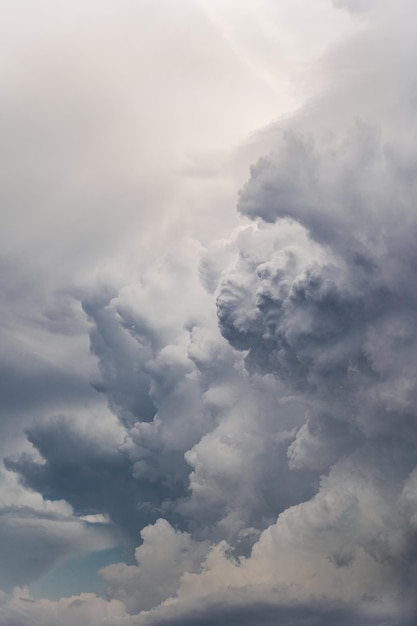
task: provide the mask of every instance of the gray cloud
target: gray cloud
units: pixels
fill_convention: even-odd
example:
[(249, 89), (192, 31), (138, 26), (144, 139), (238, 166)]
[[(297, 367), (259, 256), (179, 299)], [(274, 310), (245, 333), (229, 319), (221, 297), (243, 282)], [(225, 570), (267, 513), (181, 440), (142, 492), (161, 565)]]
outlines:
[(163, 498), (160, 492), (153, 493), (149, 486), (140, 483), (133, 478), (131, 464), (117, 449), (117, 433), (101, 433), (97, 427), (92, 433), (80, 428), (69, 419), (63, 417), (48, 423), (43, 423), (28, 430), (28, 438), (43, 460), (42, 464), (27, 455), (23, 455), (17, 460), (6, 460), (7, 468), (19, 473), (25, 485), (52, 500), (63, 498), (70, 503), (78, 515), (89, 515), (104, 514), (125, 533), (130, 542), (137, 542), (138, 530), (143, 524), (156, 518), (155, 503), (159, 504)]
[[(29, 430), (29, 438), (47, 463), (19, 461), (11, 465), (33, 489), (46, 493), (52, 487), (82, 513), (82, 502), (94, 503), (94, 512), (105, 512), (126, 532), (126, 519), (141, 527), (146, 519), (127, 507), (126, 502), (146, 503), (153, 515), (136, 552), (137, 565), (113, 564), (101, 572), (108, 585), (108, 602), (120, 602), (135, 615), (123, 617), (127, 624), (223, 623), (256, 618), (262, 623), (311, 623), (408, 624), (414, 614), (416, 503), (414, 492), (416, 459), (414, 322), (416, 302), (412, 284), (414, 269), (413, 183), (406, 185), (409, 171), (386, 135), (365, 124), (356, 124), (344, 139), (305, 138), (304, 134), (285, 135), (277, 152), (254, 169), (238, 206), (257, 223), (241, 229), (229, 243), (223, 272), (210, 262), (212, 252), (192, 247), (184, 252), (187, 262), (180, 271), (174, 270), (163, 291), (148, 277), (107, 297), (84, 302), (92, 324), (92, 347), (101, 364), (99, 387), (125, 429), (126, 439), (100, 460), (96, 442), (84, 450), (85, 438), (65, 427), (62, 433), (50, 425)], [(62, 449), (74, 440), (74, 487), (64, 485), (68, 471)], [(215, 293), (222, 338), (217, 331), (212, 284), (217, 274), (220, 283)], [(107, 499), (101, 497), (101, 482), (109, 467)], [(121, 490), (118, 474), (131, 486), (132, 491)], [(99, 482), (87, 480), (90, 469), (100, 475)], [(170, 300), (181, 282), (183, 298)], [(251, 599), (241, 608), (243, 593)], [(184, 270), (191, 257), (193, 272)], [(166, 297), (173, 308), (162, 309)]]
[[(191, 617), (186, 614), (179, 617), (158, 617), (156, 621), (151, 621), (138, 622), (145, 624), (156, 624), (174, 626), (193, 624), (197, 626), (225, 626), (229, 624), (235, 626), (255, 623), (260, 626), (274, 626), (278, 624), (285, 626), (332, 626), (336, 624), (343, 626), (377, 626), (387, 626), (392, 623), (393, 615), (367, 614), (349, 607), (338, 606), (332, 607), (320, 607), (315, 604), (292, 606), (279, 606), (272, 604), (255, 602), (245, 606), (232, 608), (222, 607), (219, 601), (208, 611), (202, 611), (194, 612)], [(406, 619), (396, 623), (405, 626), (410, 622)]]
[(0, 500), (0, 557), (3, 565), (0, 569), (0, 583), (3, 589), (11, 591), (13, 587), (27, 585), (72, 554), (92, 549), (100, 550), (114, 545), (114, 539), (104, 519), (97, 519), (88, 524), (84, 519), (76, 518), (70, 506), (62, 500), (55, 502), (48, 502), (36, 493), (31, 493), (19, 486), (11, 473), (1, 470), (2, 490)]
[[(306, 421), (287, 450), (290, 467), (328, 472), (313, 500), (286, 510), (254, 546), (250, 560), (240, 563), (237, 581), (244, 570), (260, 574), (256, 564), (274, 568), (276, 580), (293, 580), (304, 586), (307, 581), (330, 597), (350, 597), (356, 602), (381, 601), (386, 597), (405, 606), (413, 603), (415, 521), (404, 498), (416, 463), (415, 448), (417, 433), (414, 416), (416, 392), (414, 330), (416, 303), (414, 290), (415, 258), (414, 181), (409, 172), (414, 168), (414, 156), (408, 153), (408, 138), (397, 133), (394, 149), (390, 133), (358, 123), (341, 139), (285, 134), (278, 152), (254, 166), (250, 180), (240, 195), (240, 212), (260, 221), (239, 243), (241, 252), (234, 268), (223, 278), (218, 294), (218, 313), (222, 333), (236, 348), (246, 351), (246, 365), (250, 371), (278, 376), (308, 407)], [(314, 570), (321, 580), (317, 587), (312, 578)], [(372, 583), (367, 582), (365, 571), (372, 571)]]
[[(148, 373), (136, 378), (127, 368), (136, 364), (131, 355), (138, 343), (125, 341), (118, 323), (106, 331), (104, 306), (90, 304), (97, 285), (106, 284), (107, 291), (118, 293), (121, 275), (125, 283), (131, 258), (137, 271), (163, 255), (167, 243), (190, 222), (208, 239), (225, 224), (225, 209), (235, 192), (237, 166), (230, 147), (276, 108), (277, 97), (237, 58), (198, 6), (179, 1), (174, 12), (165, 2), (150, 10), (148, 2), (66, 3), (59, 8), (48, 0), (36, 11), (29, 1), (1, 7), (0, 27), (4, 53), (0, 64), (1, 196), (0, 338), (1, 346), (1, 451), (24, 476), (26, 498), (32, 500), (32, 489), (39, 489), (46, 498), (68, 498), (79, 512), (105, 512), (135, 545), (142, 527), (157, 518), (168, 491), (161, 483), (152, 497), (154, 484), (131, 477), (141, 463), (140, 454), (118, 452), (126, 433), (113, 432), (105, 452), (93, 443), (103, 423), (110, 421), (103, 400), (90, 384), (96, 361), (89, 351), (88, 325), (80, 299), (96, 324), (91, 340), (94, 355), (107, 348), (107, 357), (101, 360), (112, 408), (132, 425), (138, 418), (152, 420), (155, 412), (153, 400), (148, 395)], [(76, 550), (76, 542), (66, 543), (66, 524), (62, 522), (63, 544), (49, 551), (37, 573), (54, 564), (56, 554), (65, 555)], [(15, 552), (19, 577), (10, 575), (11, 584), (22, 584), (32, 578), (26, 554)], [(257, 106), (248, 102), (231, 124), (224, 111), (250, 92), (256, 95)], [(225, 189), (216, 217), (205, 218), (206, 205), (195, 203), (204, 187), (207, 205)], [(182, 495), (188, 470), (181, 450), (173, 453), (180, 470), (175, 482)], [(200, 96), (200, 91), (217, 95), (214, 110), (210, 98)], [(236, 79), (236, 91), (228, 89), (230, 72)], [(3, 565), (1, 575), (7, 584), (8, 569)], [(230, 211), (227, 225), (237, 222)], [(203, 183), (199, 170), (208, 170)], [(10, 544), (7, 533), (1, 543)], [(218, 82), (221, 67), (223, 87)]]
[[(34, 399), (43, 410), (43, 389), (53, 382), (57, 390), (44, 401), (49, 409), (76, 396), (82, 401), (91, 362), (82, 347), (70, 353), (66, 339), (79, 340), (89, 324), (90, 350), (99, 368), (91, 383), (107, 402), (112, 417), (98, 400), (93, 417), (86, 412), (65, 417), (22, 419), (27, 439), (6, 463), (21, 480), (21, 506), (7, 500), (0, 512), (0, 532), (7, 540), (5, 559), (15, 551), (24, 524), (24, 547), (30, 537), (43, 537), (31, 568), (23, 557), (10, 576), (4, 576), (4, 588), (29, 582), (86, 539), (84, 515), (106, 515), (120, 540), (136, 546), (136, 564), (112, 564), (100, 572), (107, 584), (107, 599), (85, 594), (76, 598), (34, 602), (22, 590), (1, 598), (3, 621), (8, 624), (114, 624), (306, 624), (412, 624), (415, 619), (415, 593), (417, 512), (416, 483), (416, 319), (415, 129), (412, 80), (406, 70), (392, 73), (408, 55), (398, 51), (389, 58), (390, 94), (381, 53), (393, 9), (385, 2), (373, 26), (336, 52), (328, 77), (342, 63), (351, 68), (366, 51), (374, 50), (356, 76), (283, 124), (283, 131), (272, 128), (268, 141), (275, 149), (252, 167), (250, 179), (240, 192), (238, 208), (246, 222), (224, 240), (202, 245), (165, 222), (167, 197), (181, 201), (168, 161), (181, 161), (168, 150), (159, 164), (158, 141), (149, 153), (152, 167), (143, 173), (141, 206), (160, 206), (156, 227), (147, 208), (139, 272), (111, 267), (97, 277), (93, 267), (106, 253), (107, 241), (96, 243), (73, 262), (68, 238), (68, 265), (43, 293), (35, 315), (24, 320), (38, 346), (46, 332), (58, 335), (67, 355), (84, 354), (80, 377), (75, 368), (57, 368), (60, 359), (54, 354), (49, 367), (38, 358), (27, 377), (22, 376), (24, 355), (17, 355), (7, 391), (19, 375), (27, 389), (23, 409)], [(82, 194), (71, 177), (68, 201), (95, 206), (87, 221), (84, 240), (92, 238), (99, 214), (117, 197), (127, 215), (139, 199), (124, 168), (132, 153), (123, 143), (121, 165), (97, 196), (94, 173)], [(21, 317), (14, 326), (10, 317), (14, 347), (27, 306), (22, 275), (16, 270), (19, 287), (4, 279), (4, 293)], [(49, 170), (42, 169), (30, 188), (33, 196), (39, 182), (43, 207)], [(78, 160), (81, 137), (63, 157), (64, 169)], [(198, 12), (190, 16), (208, 38), (213, 31)], [(204, 161), (196, 161), (192, 181), (211, 170)], [(167, 233), (154, 252), (151, 240), (159, 228)], [(26, 236), (35, 251), (43, 249), (28, 226)], [(164, 190), (155, 184), (158, 165), (166, 175)], [(400, 19), (391, 23), (395, 41), (402, 32)], [(41, 253), (43, 271), (55, 254)], [(73, 133), (66, 129), (62, 139), (71, 148)], [(164, 105), (168, 88), (157, 81)], [(158, 132), (175, 127), (170, 117)], [(346, 85), (357, 87), (344, 102)], [(9, 408), (17, 411), (18, 399), (14, 393)], [(343, 3), (354, 11), (366, 3)], [(375, 84), (366, 84), (375, 64)], [(90, 126), (94, 146), (99, 126)], [(29, 155), (24, 171), (35, 165)], [(55, 221), (51, 233), (62, 232)], [(90, 533), (99, 544), (100, 531)], [(62, 279), (68, 287), (55, 290)]]

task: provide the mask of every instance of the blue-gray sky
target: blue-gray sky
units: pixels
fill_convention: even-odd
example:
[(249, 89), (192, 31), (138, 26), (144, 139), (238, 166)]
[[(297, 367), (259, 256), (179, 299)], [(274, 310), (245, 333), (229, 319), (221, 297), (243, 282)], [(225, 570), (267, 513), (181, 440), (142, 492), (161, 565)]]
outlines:
[(412, 626), (416, 620), (417, 451), (416, 256), (416, 98), (414, 8), (411, 0), (293, 0), (162, 0), (18, 1), (1, 6), (0, 116), (1, 144), (0, 312), (2, 316), (0, 376), (0, 626), (154, 626), (246, 624), (295, 626), (356, 625)]

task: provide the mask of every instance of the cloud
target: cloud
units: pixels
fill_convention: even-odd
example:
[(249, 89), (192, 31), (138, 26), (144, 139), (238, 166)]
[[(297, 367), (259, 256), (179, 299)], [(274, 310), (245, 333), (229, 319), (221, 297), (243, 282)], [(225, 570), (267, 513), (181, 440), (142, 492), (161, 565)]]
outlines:
[(143, 542), (135, 551), (137, 565), (126, 565), (122, 563), (108, 566), (99, 572), (107, 585), (107, 596), (121, 600), (129, 613), (135, 614), (158, 605), (168, 598), (174, 595), (180, 585), (182, 575), (186, 572), (198, 571), (208, 549), (208, 545), (203, 542), (198, 543), (192, 540), (190, 534), (175, 530), (165, 519), (159, 519), (154, 525), (146, 527), (140, 532)]
[[(287, 509), (254, 545), (250, 558), (229, 567), (228, 581), (242, 589), (248, 579), (270, 585), (290, 585), (284, 595), (304, 603), (311, 592), (358, 606), (384, 603), (413, 608), (414, 548), (414, 518), (404, 498), (415, 466), (415, 367), (414, 324), (416, 303), (414, 291), (415, 187), (412, 175), (416, 161), (401, 127), (394, 133), (395, 121), (385, 127), (356, 122), (342, 135), (284, 131), (276, 152), (258, 162), (240, 196), (238, 210), (258, 223), (239, 242), (240, 253), (234, 266), (222, 279), (218, 293), (218, 310), (221, 332), (237, 349), (244, 350), (247, 369), (261, 375), (272, 373), (287, 385), (308, 407), (305, 421), (287, 450), (290, 467), (325, 472), (317, 494), (309, 501)], [(203, 574), (205, 589), (227, 569), (224, 562)]]
[[(26, 485), (52, 498), (64, 497), (79, 514), (106, 514), (131, 542), (137, 542), (138, 529), (164, 515), (184, 530), (192, 530), (201, 538), (222, 539), (225, 535), (240, 550), (247, 551), (257, 534), (287, 506), (312, 495), (312, 480), (302, 473), (293, 476), (287, 465), (286, 450), (294, 435), (295, 424), (302, 425), (304, 408), (290, 394), (280, 398), (282, 391), (273, 379), (251, 378), (244, 368), (242, 358), (218, 333), (214, 298), (201, 286), (199, 265), (206, 253), (192, 243), (182, 242), (183, 259), (177, 253), (175, 265), (170, 258), (162, 266), (166, 284), (154, 283), (155, 269), (142, 277), (142, 284), (124, 287), (117, 296), (91, 294), (83, 303), (92, 323), (92, 348), (99, 359), (101, 376), (94, 383), (106, 396), (120, 423), (99, 428), (95, 422), (64, 418), (41, 422), (27, 430), (28, 438), (39, 454), (39, 459), (23, 457), (8, 461), (8, 467), (17, 471)], [(287, 477), (280, 485), (269, 484), (268, 476), (274, 472), (286, 473)], [(164, 310), (166, 298), (175, 304)], [(181, 288), (182, 299), (175, 298)]]
[[(124, 532), (128, 541), (136, 541), (143, 517), (147, 522), (149, 513), (143, 506), (154, 498), (147, 487), (134, 480), (129, 460), (119, 452), (117, 444), (121, 445), (120, 434), (116, 429), (99, 429), (95, 424), (93, 432), (69, 418), (61, 417), (49, 422), (42, 423), (28, 431), (28, 439), (39, 454), (38, 459), (26, 454), (15, 460), (9, 459), (6, 462), (8, 468), (19, 473), (24, 485), (42, 494), (47, 498), (53, 500), (62, 498), (71, 504), (78, 516), (104, 514)], [(155, 494), (156, 502), (160, 501), (160, 496)]]
[[(1, 9), (0, 31), (6, 51), (0, 64), (2, 144), (0, 150), (2, 196), (0, 289), (1, 343), (1, 456), (11, 457), (24, 476), (26, 497), (30, 500), (34, 488), (47, 498), (70, 500), (77, 513), (67, 513), (78, 529), (82, 513), (107, 514), (132, 545), (137, 544), (141, 527), (159, 518), (168, 490), (163, 485), (152, 495), (154, 485), (134, 478), (142, 463), (141, 446), (131, 442), (130, 451), (118, 451), (127, 432), (116, 426), (102, 447), (102, 424), (110, 422), (104, 399), (89, 384), (95, 370), (95, 357), (89, 353), (89, 328), (80, 299), (97, 327), (91, 341), (93, 354), (107, 349), (107, 358), (101, 359), (112, 408), (132, 425), (139, 417), (152, 421), (156, 409), (147, 387), (150, 377), (144, 367), (141, 378), (129, 369), (138, 342), (124, 338), (119, 322), (109, 323), (116, 310), (102, 311), (111, 301), (94, 305), (90, 301), (102, 285), (115, 296), (132, 272), (135, 276), (164, 254), (167, 243), (189, 228), (206, 238), (238, 221), (232, 211), (226, 214), (245, 166), (234, 155), (234, 145), (276, 111), (280, 97), (260, 83), (230, 50), (196, 3), (177, 1), (175, 11), (164, 1), (151, 8), (148, 2), (65, 3), (59, 10), (48, 0), (37, 11), (25, 0)], [(67, 522), (55, 520), (53, 535), (61, 526), (63, 547), (59, 541), (32, 571), (24, 552), (16, 575), (3, 566), (4, 585), (23, 584), (55, 563), (55, 559), (78, 549), (76, 540), (67, 541)], [(189, 466), (183, 460), (183, 443), (178, 443), (168, 468), (179, 467), (175, 481), (183, 495)], [(174, 371), (177, 363), (167, 349), (154, 366), (153, 382), (156, 394), (158, 366)], [(159, 475), (157, 454), (153, 453), (146, 472)], [(13, 520), (5, 531), (5, 545), (12, 545)], [(232, 121), (226, 110), (239, 104), (239, 112)], [(79, 531), (79, 549), (84, 549), (83, 533)], [(190, 437), (196, 442), (202, 426)], [(29, 532), (35, 523), (24, 521)], [(195, 410), (189, 400), (188, 416)], [(165, 481), (170, 470), (161, 470)], [(190, 431), (184, 420), (183, 434)]]
[[(150, 614), (148, 618), (136, 623), (146, 625), (157, 624), (175, 626), (182, 624), (194, 624), (198, 626), (210, 626), (217, 624), (224, 626), (228, 624), (236, 625), (241, 624), (253, 624), (255, 620), (260, 626), (272, 626), (278, 623), (283, 626), (329, 626), (336, 623), (341, 626), (350, 626), (354, 624), (360, 626), (387, 626), (392, 623), (393, 616), (383, 616), (379, 614), (366, 613), (343, 606), (321, 607), (315, 603), (294, 606), (290, 605), (253, 601), (249, 604), (238, 605), (232, 608), (222, 605), (221, 600), (217, 599), (211, 607), (191, 612), (192, 617), (186, 614), (176, 614), (174, 610), (170, 616), (161, 614), (155, 616), (155, 622)], [(410, 622), (404, 621), (400, 624), (404, 626)]]
[[(205, 107), (188, 122), (184, 96), (176, 92), (174, 109), (180, 111), (174, 125), (169, 107), (149, 151), (151, 165), (140, 175), (142, 206), (160, 208), (155, 222), (148, 207), (143, 218), (139, 268), (125, 273), (126, 260), (105, 270), (96, 279), (91, 265), (73, 285), (41, 300), (45, 306), (44, 325), (60, 334), (79, 338), (88, 323), (91, 352), (99, 366), (92, 383), (111, 409), (88, 418), (88, 412), (29, 421), (25, 451), (18, 450), (6, 462), (25, 488), (17, 524), (15, 507), (5, 503), (3, 533), (14, 553), (21, 524), (27, 536), (38, 537), (33, 520), (42, 519), (40, 554), (52, 553), (23, 574), (26, 560), (19, 560), (16, 576), (5, 577), (4, 585), (25, 584), (92, 535), (99, 544), (100, 530), (89, 528), (87, 519), (109, 519), (115, 535), (135, 549), (136, 564), (118, 563), (101, 571), (108, 588), (106, 600), (85, 594), (76, 598), (34, 602), (21, 591), (2, 599), (5, 624), (71, 623), (168, 624), (276, 623), (291, 624), (412, 624), (415, 616), (416, 533), (417, 529), (415, 404), (417, 392), (415, 268), (415, 123), (411, 74), (401, 67), (404, 51), (382, 54), (392, 8), (384, 3), (373, 26), (357, 31), (354, 40), (336, 50), (333, 62), (323, 61), (330, 79), (342, 64), (351, 69), (365, 51), (373, 50), (356, 75), (338, 83), (304, 110), (267, 134), (273, 152), (257, 161), (239, 195), (240, 226), (212, 243), (217, 211), (208, 233), (198, 236), (184, 210), (177, 230), (169, 221), (167, 198), (180, 202), (189, 193), (178, 182), (169, 163), (184, 163), (170, 148), (159, 158), (159, 148), (184, 128), (196, 133)], [(140, 14), (168, 35), (160, 58), (150, 36), (143, 44), (157, 68), (184, 33), (181, 18), (190, 8), (182, 5), (175, 22), (175, 38), (167, 33), (168, 12)], [(191, 186), (214, 171), (215, 187), (221, 178), (215, 156), (193, 160), (186, 177)], [(250, 54), (239, 57), (240, 37), (222, 26), (219, 50), (226, 39), (230, 67), (255, 64)], [(115, 191), (128, 188), (125, 210), (138, 199), (123, 164), (130, 161), (130, 147), (108, 184)], [(220, 16), (200, 14), (193, 6), (189, 17), (210, 43)], [(6, 281), (5, 289), (17, 311), (26, 309), (25, 298)], [(154, 80), (164, 108), (173, 82), (164, 83), (157, 71)], [(404, 32), (405, 49), (412, 48), (401, 18), (391, 23), (394, 41)], [(182, 81), (184, 48), (179, 57), (169, 61)], [(149, 134), (146, 122), (153, 104), (145, 101), (140, 127)], [(100, 259), (107, 246), (101, 242), (85, 256)], [(85, 231), (87, 240), (98, 223), (95, 208)], [(104, 211), (108, 204), (98, 201), (92, 184), (93, 205)], [(164, 235), (152, 251), (153, 235), (160, 229)], [(202, 81), (191, 57), (190, 76)], [(38, 498), (37, 506), (23, 502), (28, 493)], [(68, 262), (68, 274), (78, 273), (78, 262)], [(62, 386), (76, 396), (68, 375)], [(206, 76), (213, 77), (211, 62), (205, 59)], [(214, 129), (201, 129), (202, 142)], [(44, 378), (56, 382), (48, 368)], [(258, 97), (268, 91), (264, 80)], [(110, 145), (119, 145), (111, 132)]]
[(374, 0), (333, 0), (334, 6), (344, 8), (350, 11), (359, 12), (366, 11), (378, 5)]
[(42, 498), (39, 493), (29, 492), (17, 483), (14, 474), (1, 470), (2, 490), (0, 501), (0, 555), (3, 565), (0, 571), (0, 582), (2, 589), (10, 591), (14, 587), (29, 584), (74, 553), (80, 553), (93, 549), (100, 550), (114, 545), (114, 539), (109, 531), (108, 525), (97, 519), (89, 523), (74, 516), (72, 508), (63, 499), (52, 502)]
[(91, 594), (82, 594), (78, 596), (63, 598), (56, 602), (45, 600), (36, 601), (32, 600), (26, 590), (17, 588), (13, 596), (4, 596), (0, 605), (0, 622), (12, 626), (54, 626), (58, 624), (62, 626), (71, 626), (78, 621), (88, 626), (101, 626), (106, 623), (112, 626), (124, 623), (129, 626), (124, 619), (126, 615), (122, 604), (116, 601), (108, 602)]

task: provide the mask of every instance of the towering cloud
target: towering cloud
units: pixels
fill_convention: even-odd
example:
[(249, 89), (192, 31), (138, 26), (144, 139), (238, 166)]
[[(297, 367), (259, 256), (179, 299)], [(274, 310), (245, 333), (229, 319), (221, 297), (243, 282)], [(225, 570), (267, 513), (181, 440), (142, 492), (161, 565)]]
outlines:
[[(7, 477), (18, 476), (20, 489), (22, 537), (30, 536), (27, 526), (42, 518), (40, 551), (53, 553), (26, 570), (22, 559), (0, 600), (0, 623), (9, 626), (67, 625), (81, 620), (87, 625), (160, 626), (226, 624), (293, 625), (410, 626), (416, 622), (417, 456), (417, 297), (415, 287), (417, 267), (416, 173), (417, 167), (414, 69), (408, 59), (415, 47), (409, 31), (410, 2), (336, 2), (359, 21), (352, 41), (335, 49), (321, 64), (332, 86), (294, 116), (269, 129), (259, 141), (273, 148), (253, 165), (238, 198), (239, 225), (213, 238), (184, 232), (167, 235), (163, 253), (152, 253), (143, 239), (149, 259), (129, 280), (119, 273), (82, 281), (64, 294), (68, 332), (75, 334), (88, 327), (91, 353), (99, 366), (90, 383), (106, 402), (89, 419), (84, 413), (31, 421), (26, 427), (27, 447), (6, 459)], [(70, 598), (34, 601), (23, 587), (78, 545), (80, 550), (90, 540), (98, 549), (121, 543), (132, 558), (129, 563), (113, 563), (99, 571), (106, 589), (104, 599), (89, 593)], [(20, 526), (12, 524), (17, 512), (5, 499), (0, 530), (12, 547), (18, 542)], [(67, 524), (68, 533), (54, 535), (57, 525)], [(207, 6), (209, 24), (218, 24)], [(240, 48), (221, 31), (235, 52)]]

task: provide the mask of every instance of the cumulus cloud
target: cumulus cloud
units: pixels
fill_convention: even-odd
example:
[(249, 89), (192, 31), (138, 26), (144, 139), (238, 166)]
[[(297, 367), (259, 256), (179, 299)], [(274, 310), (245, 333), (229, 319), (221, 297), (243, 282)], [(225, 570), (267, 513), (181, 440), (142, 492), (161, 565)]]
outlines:
[[(182, 432), (190, 438), (171, 453), (178, 463), (164, 461), (162, 442), (155, 441), (151, 460), (142, 460), (148, 445), (136, 444), (134, 431), (120, 451), (126, 434), (122, 426), (111, 428), (103, 445), (101, 425), (111, 422), (100, 387), (119, 419), (130, 427), (139, 419), (152, 421), (156, 410), (152, 394), (163, 396), (162, 370), (175, 377), (176, 364), (182, 359), (183, 375), (192, 365), (169, 347), (159, 356), (161, 344), (144, 346), (140, 359), (136, 359), (137, 342), (114, 317), (115, 309), (104, 310), (130, 276), (133, 257), (135, 277), (164, 253), (167, 243), (190, 230), (206, 241), (238, 220), (229, 208), (249, 157), (235, 158), (235, 145), (266, 119), (297, 104), (295, 93), (284, 97), (279, 79), (275, 91), (249, 70), (198, 3), (179, 0), (175, 3), (121, 2), (65, 3), (60, 6), (46, 0), (40, 9), (25, 1), (2, 7), (0, 25), (4, 53), (0, 65), (0, 125), (3, 138), (0, 150), (2, 199), (0, 287), (1, 345), (1, 455), (12, 459), (8, 467), (22, 470), (25, 498), (31, 500), (31, 489), (39, 490), (43, 497), (71, 501), (74, 513), (68, 513), (78, 529), (80, 514), (106, 514), (126, 539), (136, 546), (141, 528), (161, 516), (161, 504), (168, 496), (163, 481), (174, 482), (183, 495), (188, 468), (182, 450), (196, 442), (203, 427), (187, 428), (184, 416)], [(5, 584), (25, 584), (32, 576), (23, 550), (19, 577), (2, 567)], [(185, 391), (194, 383), (185, 381), (182, 404), (188, 403), (187, 421), (199, 402), (197, 391), (187, 400)], [(62, 555), (77, 551), (75, 542), (66, 543), (67, 525), (64, 519)], [(162, 473), (164, 477), (155, 493), (145, 480)], [(151, 396), (145, 362), (158, 357), (153, 367)], [(93, 377), (96, 355), (100, 358), (101, 374)], [(271, 59), (275, 45), (270, 38), (266, 51)], [(54, 548), (44, 563), (55, 564)], [(166, 299), (152, 314), (158, 316), (166, 306)], [(227, 110), (239, 110), (232, 121)], [(142, 373), (134, 369), (141, 358)], [(89, 354), (89, 331), (92, 325), (91, 350)], [(177, 476), (168, 477), (175, 464)], [(11, 545), (7, 532), (2, 543)], [(148, 474), (141, 484), (136, 476)], [(122, 312), (128, 324), (130, 312)], [(246, 36), (239, 46), (244, 51)], [(80, 533), (80, 550), (85, 545)]]
[[(327, 619), (328, 604), (334, 602), (348, 624), (356, 610), (358, 623), (371, 623), (408, 610), (413, 602), (415, 511), (413, 491), (415, 459), (415, 370), (413, 327), (415, 299), (411, 286), (414, 266), (413, 185), (404, 186), (395, 220), (391, 211), (405, 176), (388, 139), (367, 125), (356, 124), (343, 140), (306, 138), (302, 135), (285, 135), (279, 152), (252, 169), (252, 178), (242, 192), (239, 208), (259, 223), (239, 230), (229, 246), (217, 291), (217, 314), (224, 340), (215, 330), (213, 299), (200, 288), (196, 271), (190, 272), (184, 298), (154, 326), (153, 307), (158, 306), (158, 294), (144, 285), (123, 290), (106, 305), (106, 328), (113, 328), (103, 345), (92, 341), (102, 366), (103, 386), (128, 435), (119, 452), (131, 461), (134, 479), (158, 486), (165, 513), (188, 530), (176, 531), (163, 519), (142, 533), (143, 543), (136, 552), (138, 566), (116, 565), (102, 571), (112, 597), (123, 600), (130, 611), (157, 608), (138, 617), (139, 623), (195, 612), (222, 601), (232, 615), (242, 593), (249, 593), (250, 605), (261, 599), (268, 606), (274, 596), (277, 614), (290, 602), (289, 620), (310, 606), (307, 619)], [(129, 393), (118, 393), (126, 361), (143, 381), (155, 414), (126, 412), (118, 397), (130, 401)], [(123, 333), (132, 350), (106, 368), (115, 352), (108, 340), (112, 333)], [(157, 594), (141, 593), (154, 575), (159, 581)], [(27, 479), (30, 474), (21, 461), (15, 468)], [(207, 271), (209, 250), (199, 272)], [(204, 559), (209, 539), (214, 546)], [(97, 329), (103, 322), (91, 315)], [(161, 565), (154, 559), (161, 548)], [(177, 274), (183, 285), (186, 271)], [(47, 461), (52, 454), (40, 448)]]
[[(351, 111), (355, 93), (344, 103), (343, 79), (311, 105), (267, 134), (273, 151), (256, 162), (239, 195), (238, 210), (244, 222), (215, 241), (181, 232), (160, 251), (149, 253), (149, 259), (129, 279), (111, 271), (67, 291), (82, 304), (87, 321), (78, 317), (77, 333), (88, 324), (91, 350), (99, 368), (91, 383), (111, 409), (92, 421), (79, 416), (36, 420), (25, 429), (32, 452), (12, 455), (6, 463), (33, 497), (47, 502), (42, 527), (50, 542), (55, 537), (49, 521), (64, 518), (60, 507), (67, 507), (68, 523), (82, 533), (89, 531), (89, 515), (108, 518), (121, 540), (136, 546), (134, 563), (111, 564), (100, 572), (107, 587), (105, 600), (88, 594), (55, 602), (33, 601), (23, 590), (1, 599), (4, 622), (19, 625), (61, 623), (146, 625), (167, 624), (356, 624), (412, 624), (416, 614), (415, 595), (417, 511), (416, 484), (416, 315), (415, 124), (411, 70), (392, 73), (404, 57), (403, 49), (388, 59), (394, 94), (388, 92), (383, 50), (390, 23), (395, 41), (404, 33), (405, 48), (412, 48), (406, 24), (386, 2), (368, 15), (376, 15), (373, 27), (363, 12), (354, 42), (335, 51), (335, 62), (323, 61), (330, 77), (342, 62), (353, 68), (360, 54), (376, 44), (375, 51), (346, 85), (356, 86), (357, 106)], [(55, 299), (47, 318), (65, 327), (63, 311)], [(221, 33), (236, 54), (240, 49), (233, 30)], [(369, 3), (337, 2), (355, 12)], [(359, 89), (375, 71), (375, 88)], [(12, 584), (25, 585), (31, 578), (18, 574)], [(62, 547), (45, 543), (59, 559)], [(208, 12), (210, 25), (224, 19)], [(15, 511), (5, 506), (5, 520)], [(19, 524), (29, 509), (22, 508)]]
[(174, 595), (180, 585), (181, 579), (184, 573), (198, 571), (208, 549), (208, 545), (203, 542), (194, 542), (188, 533), (175, 530), (165, 519), (159, 519), (154, 525), (146, 527), (140, 532), (143, 542), (135, 551), (136, 565), (117, 564), (108, 566), (100, 572), (107, 584), (107, 594), (111, 597), (121, 600), (131, 614), (152, 608), (168, 598)]

